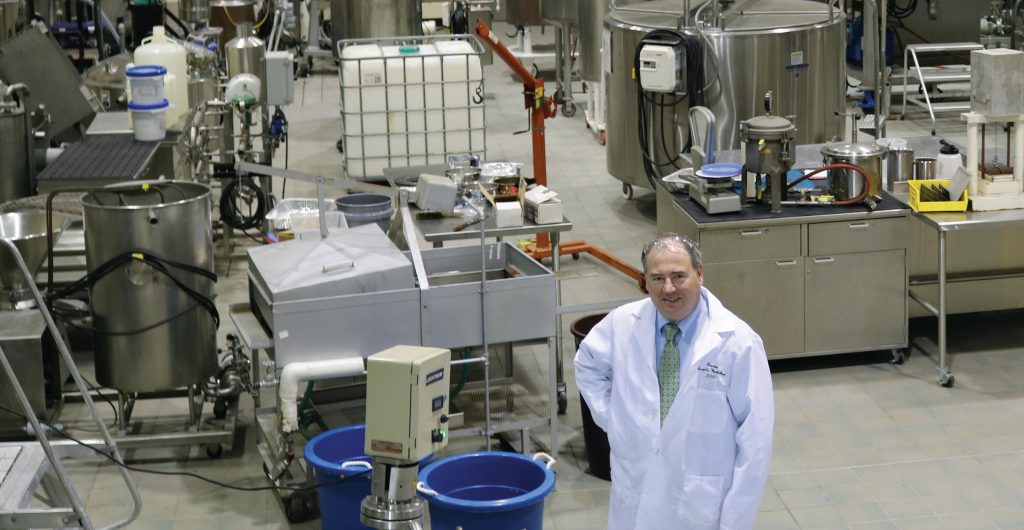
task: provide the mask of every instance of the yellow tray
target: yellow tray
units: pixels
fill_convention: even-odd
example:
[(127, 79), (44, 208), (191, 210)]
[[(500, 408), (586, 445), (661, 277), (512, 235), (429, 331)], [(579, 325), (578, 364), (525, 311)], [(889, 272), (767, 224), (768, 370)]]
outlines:
[(948, 188), (950, 181), (947, 179), (936, 179), (934, 180), (911, 180), (907, 182), (909, 189), (909, 204), (914, 211), (923, 212), (962, 212), (967, 210), (968, 204), (968, 191), (965, 189), (959, 201), (921, 201), (920, 196), (920, 187), (925, 184), (938, 184)]

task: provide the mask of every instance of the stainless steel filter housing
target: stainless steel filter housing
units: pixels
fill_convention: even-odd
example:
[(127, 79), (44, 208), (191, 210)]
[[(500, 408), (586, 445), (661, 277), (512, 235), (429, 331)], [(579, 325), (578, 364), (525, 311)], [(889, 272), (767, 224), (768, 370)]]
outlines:
[(421, 18), (421, 0), (342, 0), (345, 18), (332, 14), (332, 23), (344, 24), (343, 39), (371, 38), (422, 35)]
[(3, 140), (0, 144), (0, 203), (18, 199), (30, 195), (28, 175), (29, 171), (28, 158), (26, 146), (27, 141), (25, 111), (22, 106), (16, 104), (12, 101), (4, 101), (0, 97), (0, 136)]
[[(737, 7), (723, 11), (722, 26), (703, 29), (716, 52), (719, 71), (716, 83), (707, 90), (705, 104), (717, 117), (716, 146), (722, 150), (739, 148), (738, 123), (761, 113), (761, 96), (770, 90), (776, 94), (776, 115), (795, 116), (796, 141), (803, 144), (828, 142), (842, 135), (842, 122), (834, 113), (843, 110), (846, 87), (844, 16), (839, 9), (831, 9), (824, 3), (807, 0), (754, 0), (734, 3)], [(648, 186), (643, 170), (637, 131), (636, 97), (632, 69), (636, 45), (644, 34), (654, 29), (676, 29), (675, 25), (682, 16), (678, 0), (653, 0), (623, 6), (617, 2), (605, 21), (611, 40), (610, 71), (607, 89), (607, 163), (609, 174), (626, 183)], [(684, 101), (664, 126), (672, 129), (665, 134), (678, 129), (689, 130)], [(705, 60), (707, 81), (716, 79), (714, 63), (709, 58)], [(806, 68), (792, 68), (795, 63), (806, 64)], [(686, 34), (697, 35), (692, 28)]]
[[(141, 261), (133, 261), (99, 280), (91, 289), (90, 298), (94, 326), (104, 332), (94, 335), (94, 349), (97, 380), (101, 385), (127, 392), (150, 392), (174, 389), (201, 383), (216, 371), (216, 329), (211, 315), (164, 276)], [(210, 189), (204, 185), (186, 182), (152, 182), (148, 191), (143, 191), (140, 183), (125, 184), (132, 191), (101, 191), (82, 196), (87, 266), (90, 273), (121, 254), (139, 251), (211, 271), (213, 266)], [(168, 268), (177, 280), (207, 297), (213, 297), (213, 285), (208, 279), (173, 268)], [(140, 331), (161, 322), (151, 329)]]
[[(849, 163), (860, 167), (868, 174), (870, 183), (869, 194), (874, 195), (881, 193), (882, 160), (887, 156), (887, 148), (873, 143), (836, 143), (824, 146), (821, 150), (826, 165), (838, 162)], [(863, 177), (854, 170), (831, 170), (828, 172), (830, 193), (840, 200), (846, 200), (859, 196), (863, 190)]]
[[(764, 174), (786, 172), (790, 168), (795, 157), (796, 144), (794, 142), (797, 130), (790, 120), (779, 116), (767, 115), (761, 115), (740, 123), (740, 138), (744, 145), (745, 171), (760, 174)], [(782, 156), (783, 152), (788, 153), (788, 159), (783, 161)]]

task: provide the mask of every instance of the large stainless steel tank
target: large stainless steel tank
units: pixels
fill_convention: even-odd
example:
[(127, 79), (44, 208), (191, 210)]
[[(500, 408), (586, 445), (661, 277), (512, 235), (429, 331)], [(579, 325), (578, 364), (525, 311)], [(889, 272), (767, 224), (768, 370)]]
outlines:
[(541, 0), (507, 0), (506, 20), (509, 24), (517, 26), (541, 26), (546, 24), (541, 11)]
[[(90, 292), (94, 327), (109, 333), (97, 333), (94, 339), (96, 374), (100, 384), (120, 391), (141, 392), (168, 390), (201, 383), (216, 370), (216, 329), (211, 315), (163, 275), (140, 261), (134, 261), (99, 280)], [(85, 194), (83, 200), (87, 269), (91, 273), (113, 258), (128, 252), (140, 251), (209, 271), (213, 271), (213, 256), (210, 190), (204, 185), (186, 182), (151, 183), (148, 191), (133, 183), (131, 191), (104, 191)], [(209, 279), (168, 266), (174, 277), (185, 285), (207, 297), (212, 297), (213, 285)], [(145, 331), (132, 333), (160, 322), (165, 322)]]
[(580, 72), (581, 78), (585, 81), (601, 81), (601, 51), (603, 44), (604, 21), (609, 9), (610, 0), (577, 0), (578, 36)]
[[(796, 141), (801, 144), (827, 142), (842, 135), (842, 121), (834, 112), (843, 110), (845, 91), (845, 27), (842, 14), (834, 9), (831, 18), (826, 4), (805, 0), (755, 0), (724, 12), (722, 29), (710, 28), (704, 31), (717, 52), (721, 83), (708, 91), (706, 104), (717, 117), (716, 145), (721, 149), (739, 148), (739, 122), (763, 113), (762, 98), (769, 89), (775, 93), (775, 114), (785, 116), (795, 115)], [(678, 18), (679, 4), (677, 0), (655, 0), (612, 9), (605, 24), (611, 33), (611, 74), (608, 81), (607, 164), (610, 174), (627, 184), (649, 186), (644, 175), (637, 135), (636, 95), (631, 69), (636, 46), (643, 35), (654, 29), (667, 29)], [(684, 102), (676, 111), (677, 121), (667, 125), (688, 130)], [(787, 67), (801, 55), (808, 68), (799, 71), (799, 79)], [(708, 59), (708, 76), (714, 76), (714, 67)]]
[(26, 144), (27, 139), (24, 109), (12, 101), (5, 101), (0, 97), (0, 138), (4, 139), (0, 143), (0, 203), (28, 196), (29, 192), (28, 172), (29, 172)]

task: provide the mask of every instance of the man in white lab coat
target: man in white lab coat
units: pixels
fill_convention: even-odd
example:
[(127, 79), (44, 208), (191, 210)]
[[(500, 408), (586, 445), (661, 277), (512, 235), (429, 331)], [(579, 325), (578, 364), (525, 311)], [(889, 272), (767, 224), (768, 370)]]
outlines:
[(593, 415), (595, 422), (609, 434), (612, 482), (608, 530), (751, 529), (754, 524), (770, 466), (774, 417), (772, 382), (761, 338), (704, 288), (701, 252), (687, 237), (666, 233), (647, 245), (642, 255), (646, 287), (651, 298), (618, 307), (588, 332), (575, 357), (576, 382)]

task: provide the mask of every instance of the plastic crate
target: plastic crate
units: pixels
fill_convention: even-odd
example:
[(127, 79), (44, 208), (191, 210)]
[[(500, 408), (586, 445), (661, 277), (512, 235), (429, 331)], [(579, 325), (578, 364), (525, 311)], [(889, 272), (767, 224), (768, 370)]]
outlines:
[(968, 193), (966, 188), (958, 201), (922, 201), (920, 197), (920, 189), (922, 185), (929, 184), (938, 184), (948, 188), (950, 181), (947, 179), (936, 179), (934, 180), (912, 180), (907, 182), (909, 189), (909, 204), (914, 211), (919, 212), (962, 212), (967, 210), (968, 204)]

